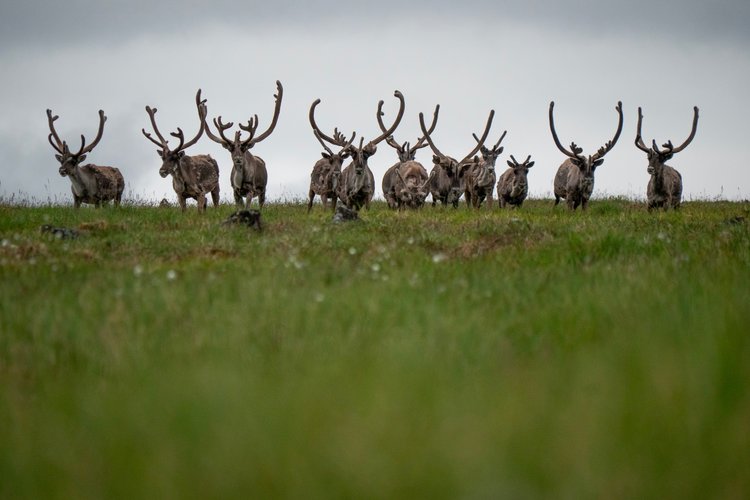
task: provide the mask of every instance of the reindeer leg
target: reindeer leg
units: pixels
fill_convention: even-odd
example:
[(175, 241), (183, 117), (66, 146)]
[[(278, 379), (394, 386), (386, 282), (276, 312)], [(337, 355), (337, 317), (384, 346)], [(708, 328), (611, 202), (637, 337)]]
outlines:
[(235, 204), (241, 208), (244, 204), (243, 198), (241, 194), (240, 195), (240, 190), (236, 188), (234, 188), (233, 192), (234, 196)]
[(264, 190), (259, 193), (259, 209), (263, 210), (261, 209), (263, 208), (265, 201), (265, 190)]
[(211, 192), (212, 201), (215, 208), (217, 208), (219, 205), (220, 198), (220, 194), (218, 186)]
[(178, 194), (177, 196), (179, 205), (180, 205), (182, 213), (186, 211), (186, 200), (184, 196), (184, 195)]

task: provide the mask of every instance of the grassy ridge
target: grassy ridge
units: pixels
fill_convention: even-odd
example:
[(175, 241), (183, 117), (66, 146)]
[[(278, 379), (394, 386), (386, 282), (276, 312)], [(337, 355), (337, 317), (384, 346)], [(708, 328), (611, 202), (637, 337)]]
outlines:
[[(750, 492), (750, 393), (750, 344), (747, 333), (750, 322), (750, 206), (741, 203), (687, 202), (680, 212), (651, 213), (626, 200), (598, 200), (584, 214), (550, 209), (550, 201), (532, 201), (520, 211), (426, 210), (394, 214), (379, 203), (356, 224), (333, 225), (319, 207), (309, 216), (302, 205), (270, 205), (264, 212), (266, 227), (262, 234), (219, 224), (234, 208), (225, 205), (204, 215), (150, 207), (92, 210), (0, 207), (0, 444), (0, 496), (38, 498), (163, 496), (206, 498), (254, 492), (259, 496), (350, 497), (434, 496), (746, 498)], [(38, 231), (43, 223), (79, 228), (84, 236), (72, 241), (50, 239)]]

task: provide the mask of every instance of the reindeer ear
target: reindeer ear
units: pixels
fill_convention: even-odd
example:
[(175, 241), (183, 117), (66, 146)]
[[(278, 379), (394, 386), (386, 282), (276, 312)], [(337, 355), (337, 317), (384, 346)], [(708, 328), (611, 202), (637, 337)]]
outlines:
[(599, 159), (594, 162), (593, 162), (592, 166), (592, 170), (597, 167), (601, 166), (603, 164), (604, 160), (603, 159)]
[(232, 145), (224, 143), (222, 143), (222, 147), (227, 150), (231, 151), (231, 147)]
[(180, 151), (178, 154), (178, 158), (180, 158), (180, 159), (184, 157), (186, 153), (184, 152), (186, 151)]
[(86, 156), (85, 154), (78, 157), (78, 163), (81, 163), (86, 159), (87, 155)]
[(433, 163), (435, 164), (439, 164), (440, 162), (440, 157), (437, 155), (433, 155)]
[(507, 160), (507, 165), (512, 168), (516, 167), (515, 166), (514, 163), (510, 160)]
[(328, 159), (331, 158), (331, 155), (326, 152), (322, 152), (321, 154), (324, 159)]
[(56, 154), (55, 157), (56, 158), (58, 162), (62, 163), (63, 157), (60, 155)]
[(504, 147), (502, 146), (498, 148), (497, 153), (498, 157), (504, 150)]
[(526, 166), (527, 169), (533, 167), (533, 166), (535, 163), (536, 162), (533, 161), (529, 162)]

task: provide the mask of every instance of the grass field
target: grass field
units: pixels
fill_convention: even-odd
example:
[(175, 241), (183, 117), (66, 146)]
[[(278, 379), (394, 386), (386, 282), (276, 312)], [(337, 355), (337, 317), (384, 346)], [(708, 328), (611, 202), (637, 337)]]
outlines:
[[(207, 213), (141, 206), (75, 210), (69, 207), (0, 207), (0, 498), (414, 498), (750, 498), (750, 203), (689, 202), (679, 212), (647, 213), (642, 205), (621, 199), (593, 200), (587, 213), (552, 210), (550, 200), (532, 200), (519, 211), (478, 211), (426, 208), (418, 212), (393, 213), (378, 202), (359, 222), (335, 225), (318, 205), (309, 216), (301, 203), (267, 205), (263, 233), (220, 223), (234, 208), (228, 205)], [(81, 238), (61, 241), (39, 231), (42, 224), (79, 228)]]

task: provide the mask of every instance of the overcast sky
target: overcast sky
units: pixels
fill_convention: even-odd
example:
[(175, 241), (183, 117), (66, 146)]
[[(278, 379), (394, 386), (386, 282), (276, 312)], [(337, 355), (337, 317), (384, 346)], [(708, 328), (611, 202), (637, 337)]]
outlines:
[[(617, 125), (616, 102), (622, 99), (626, 123), (620, 140), (597, 171), (595, 195), (622, 195), (643, 198), (648, 180), (646, 157), (633, 145), (638, 106), (644, 107), (644, 140), (683, 142), (690, 132), (693, 105), (700, 108), (698, 131), (693, 143), (669, 162), (682, 173), (685, 198), (750, 199), (750, 101), (750, 3), (746, 0), (615, 1), (611, 0), (411, 1), (347, 2), (286, 0), (233, 2), (221, 0), (211, 2), (131, 0), (124, 2), (30, 0), (24, 2), (0, 0), (0, 196), (71, 203), (70, 182), (59, 176), (53, 150), (47, 141), (46, 108), (61, 116), (56, 125), (61, 137), (76, 145), (82, 132), (90, 141), (95, 136), (99, 108), (108, 116), (102, 141), (87, 159), (96, 164), (118, 166), (126, 179), (126, 196), (150, 200), (175, 199), (170, 180), (159, 177), (160, 158), (139, 130), (149, 125), (145, 105), (157, 106), (160, 129), (165, 132), (181, 127), (188, 136), (198, 131), (194, 94), (201, 87), (212, 117), (222, 115), (225, 121), (244, 122), (257, 112), (263, 130), (272, 117), (275, 80), (281, 80), (285, 90), (280, 120), (275, 132), (252, 151), (266, 160), (269, 172), (268, 196), (272, 199), (305, 199), (311, 170), (321, 151), (306, 118), (311, 103), (318, 97), (317, 123), (329, 132), (335, 127), (370, 138), (378, 134), (375, 112), (378, 100), (385, 100), (386, 122), (393, 118), (398, 105), (392, 91), (399, 88), (406, 98), (406, 114), (394, 137), (401, 142), (419, 137), (418, 112), (430, 114), (438, 102), (442, 109), (433, 138), (443, 152), (460, 158), (473, 148), (472, 132), (480, 133), (490, 108), (497, 114), (488, 142), (494, 143), (507, 128), (501, 173), (510, 154), (519, 159), (531, 154), (536, 163), (528, 177), (532, 196), (551, 196), (554, 173), (564, 158), (552, 142), (547, 119), (548, 102), (555, 100), (557, 133), (566, 145), (574, 140), (589, 154), (611, 139)], [(231, 200), (229, 153), (204, 136), (187, 154), (210, 153), (220, 164), (222, 199)], [(383, 142), (369, 162), (379, 187), (383, 172), (396, 161), (396, 152)], [(416, 157), (430, 170), (432, 154), (424, 148)]]

